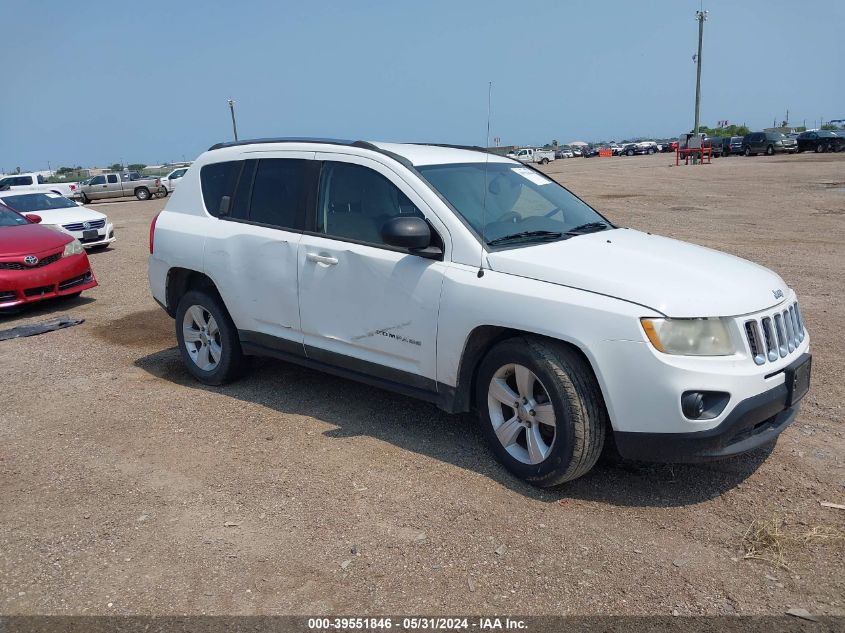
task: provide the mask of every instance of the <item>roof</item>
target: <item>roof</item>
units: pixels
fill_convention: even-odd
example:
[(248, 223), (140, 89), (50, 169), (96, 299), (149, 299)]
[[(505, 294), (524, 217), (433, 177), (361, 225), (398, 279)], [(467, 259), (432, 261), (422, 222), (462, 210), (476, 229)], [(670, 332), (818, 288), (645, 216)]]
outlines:
[(264, 138), (230, 142), (218, 143), (210, 147), (209, 151), (233, 147), (262, 144), (305, 144), (332, 145), (369, 150), (388, 155), (402, 162), (406, 161), (415, 166), (437, 164), (480, 162), (487, 160), (494, 162), (511, 162), (510, 159), (489, 152), (479, 147), (433, 144), (373, 142), (338, 139), (302, 137), (285, 137), (283, 138)]

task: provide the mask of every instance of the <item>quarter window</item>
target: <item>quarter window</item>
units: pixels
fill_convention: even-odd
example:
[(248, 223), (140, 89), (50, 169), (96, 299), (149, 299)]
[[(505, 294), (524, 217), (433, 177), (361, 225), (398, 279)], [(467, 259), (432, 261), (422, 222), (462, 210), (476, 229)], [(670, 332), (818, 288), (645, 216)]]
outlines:
[(386, 221), (399, 216), (424, 217), (417, 207), (398, 188), (382, 175), (366, 167), (347, 163), (325, 162), (322, 169), (316, 228), (317, 232), (334, 237), (382, 245), (381, 230)]
[[(227, 161), (203, 166), (200, 173), (201, 185), (204, 200), (207, 211), (212, 215), (216, 216), (225, 215), (229, 213), (232, 193), (243, 163), (242, 161)], [(226, 196), (226, 202), (222, 199)]]

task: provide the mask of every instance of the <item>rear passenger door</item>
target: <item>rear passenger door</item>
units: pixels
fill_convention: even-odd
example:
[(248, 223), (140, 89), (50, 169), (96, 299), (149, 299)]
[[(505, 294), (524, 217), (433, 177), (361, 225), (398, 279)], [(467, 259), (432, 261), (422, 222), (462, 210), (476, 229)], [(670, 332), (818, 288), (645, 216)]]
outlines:
[(309, 358), (410, 387), (431, 391), (435, 390), (437, 319), (444, 266), (442, 261), (425, 258), (382, 243), (381, 229), (386, 221), (396, 216), (409, 215), (427, 218), (436, 240), (442, 241), (446, 229), (411, 187), (389, 168), (369, 158), (319, 152), (316, 157), (323, 160), (315, 218), (301, 242), (299, 254), (300, 307), (306, 352)]
[(301, 355), (303, 351), (298, 302), (297, 251), (305, 223), (307, 201), (315, 196), (316, 165), (313, 152), (274, 152), (265, 156), (252, 153), (253, 158), (203, 166), (200, 175), (207, 212), (217, 217), (207, 234), (204, 258), (206, 272), (215, 282), (243, 341), (279, 351)]

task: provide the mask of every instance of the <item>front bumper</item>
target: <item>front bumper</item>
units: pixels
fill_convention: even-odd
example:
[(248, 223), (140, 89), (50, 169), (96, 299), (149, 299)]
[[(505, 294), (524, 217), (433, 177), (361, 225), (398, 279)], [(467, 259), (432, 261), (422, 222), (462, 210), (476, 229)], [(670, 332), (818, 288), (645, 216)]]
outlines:
[(62, 258), (55, 262), (41, 268), (17, 271), (0, 271), (0, 309), (12, 308), (46, 299), (70, 295), (98, 286), (85, 253)]
[[(738, 455), (755, 449), (774, 441), (795, 418), (800, 408), (800, 403), (789, 405), (789, 388), (785, 382), (774, 388), (739, 402), (719, 425), (705, 431), (678, 433), (613, 432), (618, 452), (625, 458), (646, 461), (676, 463), (712, 461)], [(810, 354), (804, 354), (796, 360), (785, 370), (785, 374), (810, 358)]]

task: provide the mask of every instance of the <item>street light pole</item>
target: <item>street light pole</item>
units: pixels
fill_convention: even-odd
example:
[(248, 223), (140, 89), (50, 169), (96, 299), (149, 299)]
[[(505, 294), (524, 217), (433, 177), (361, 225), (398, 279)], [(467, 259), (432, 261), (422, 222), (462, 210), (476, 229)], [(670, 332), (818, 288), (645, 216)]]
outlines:
[(699, 23), (698, 42), (698, 50), (696, 60), (697, 70), (696, 85), (695, 108), (695, 112), (694, 131), (697, 136), (699, 134), (700, 120), (700, 95), (701, 73), (702, 52), (703, 38), (703, 28), (704, 22), (707, 18), (708, 11), (696, 11), (696, 19)]
[(229, 98), (228, 103), (230, 110), (232, 122), (234, 138), (235, 141), (238, 141), (238, 137), (234, 109), (234, 101)]

